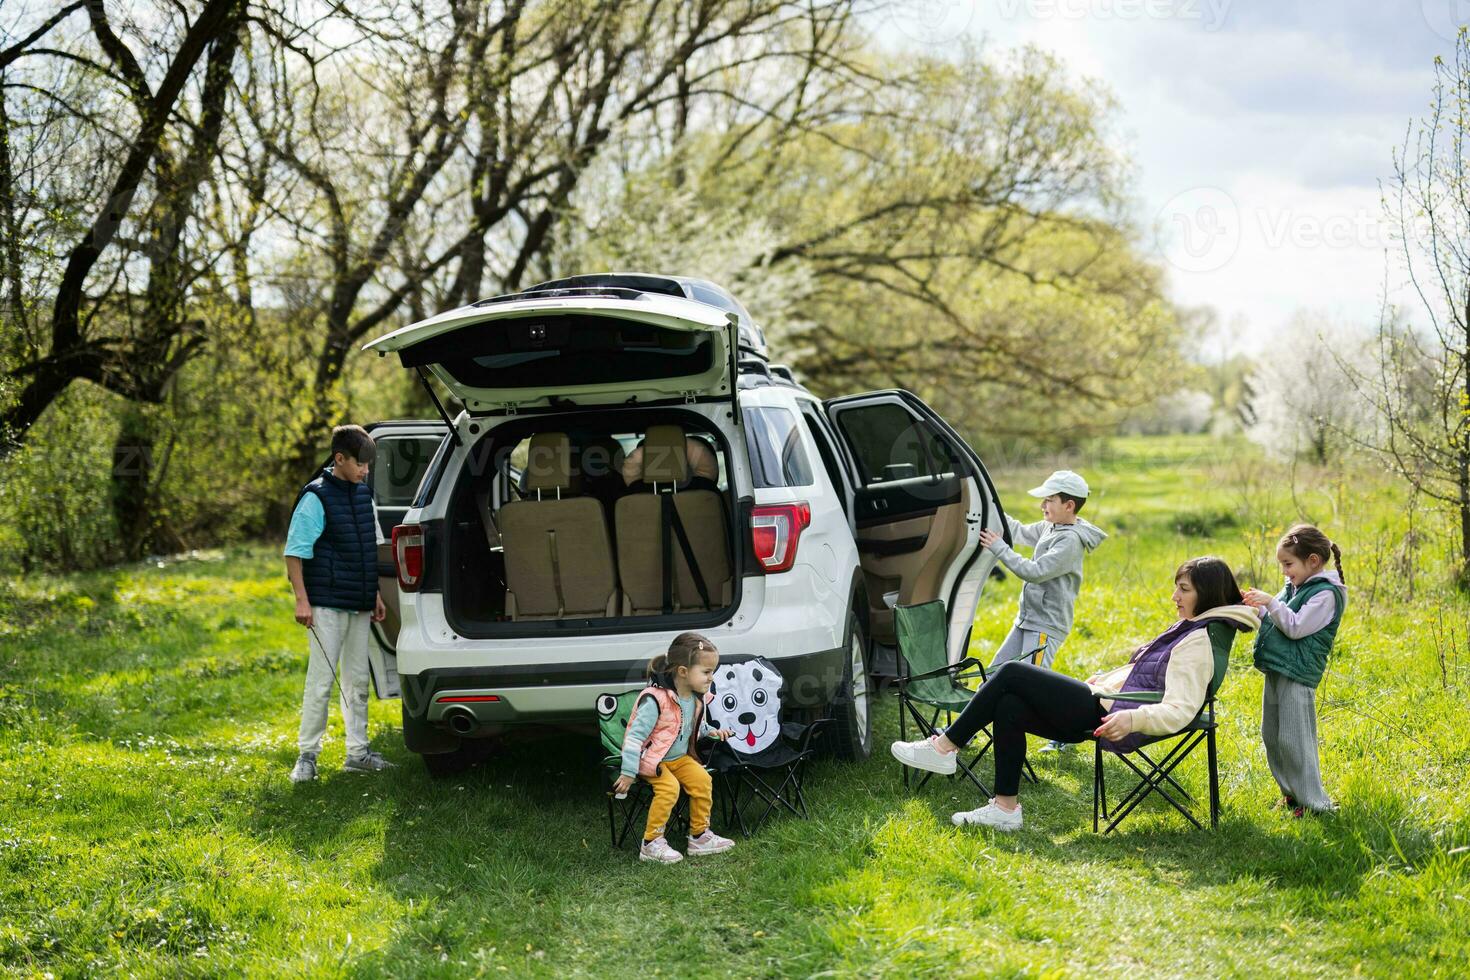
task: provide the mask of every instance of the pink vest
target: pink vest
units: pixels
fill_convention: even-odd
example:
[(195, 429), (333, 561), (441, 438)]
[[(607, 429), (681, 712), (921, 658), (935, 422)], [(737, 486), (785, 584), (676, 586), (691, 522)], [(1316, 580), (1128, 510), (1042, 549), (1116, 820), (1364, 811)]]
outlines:
[[(641, 691), (636, 703), (640, 705), (645, 697), (653, 697), (659, 708), (659, 714), (652, 731), (641, 747), (639, 762), (639, 775), (647, 777), (658, 775), (660, 765), (675, 741), (682, 726), (682, 713), (674, 690), (654, 685)], [(687, 752), (696, 762), (700, 761), (695, 750), (705, 706), (713, 699), (713, 694), (707, 693), (701, 698), (696, 697), (696, 709)]]

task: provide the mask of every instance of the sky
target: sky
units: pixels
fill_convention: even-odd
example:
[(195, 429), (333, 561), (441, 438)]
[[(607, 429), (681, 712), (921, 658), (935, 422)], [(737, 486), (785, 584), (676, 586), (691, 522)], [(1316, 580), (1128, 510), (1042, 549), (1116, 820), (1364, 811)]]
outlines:
[(1033, 44), (1063, 57), (1080, 82), (1105, 84), (1120, 101), (1119, 133), (1134, 162), (1137, 218), (1150, 247), (1167, 269), (1170, 295), (1182, 305), (1212, 307), (1223, 326), (1213, 344), (1255, 355), (1299, 311), (1315, 312), (1344, 326), (1375, 326), (1384, 299), (1413, 306), (1383, 213), (1383, 185), (1411, 121), (1424, 116), (1432, 93), (1434, 57), (1452, 58), (1457, 23), (1470, 22), (1469, 0), (900, 0), (874, 28), (884, 43), (903, 49), (944, 50), (968, 35), (992, 48)]

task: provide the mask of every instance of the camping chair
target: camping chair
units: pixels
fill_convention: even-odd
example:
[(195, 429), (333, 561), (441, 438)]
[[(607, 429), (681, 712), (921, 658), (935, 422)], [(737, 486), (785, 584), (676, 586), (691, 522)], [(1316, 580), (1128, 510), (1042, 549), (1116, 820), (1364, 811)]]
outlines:
[[(607, 693), (599, 694), (596, 701), (601, 744), (608, 755), (603, 759), (602, 774), (612, 846), (616, 848), (623, 846), (630, 830), (652, 801), (653, 787), (643, 778), (635, 778), (624, 799), (616, 799), (612, 787), (620, 774), (623, 741), (628, 725), (632, 718), (641, 689), (614, 694)], [(688, 795), (681, 793), (669, 820), (668, 831), (679, 827), (688, 828)]]
[[(978, 659), (968, 656), (953, 664), (948, 663), (946, 609), (941, 599), (920, 604), (894, 607), (899, 660), (898, 693), (900, 701), (900, 740), (907, 740), (907, 720), (911, 717), (924, 737), (936, 735), (939, 715), (944, 713), (946, 726), (967, 706), (974, 692), (960, 682), (977, 677), (986, 680), (985, 668)], [(984, 739), (967, 763), (962, 749), (958, 754), (956, 776), (963, 774), (988, 798), (991, 792), (974, 771), (990, 748), (993, 738), (988, 726), (976, 735)], [(1032, 783), (1038, 781), (1027, 760), (1024, 773)], [(934, 774), (925, 773), (914, 788), (921, 789)], [(909, 787), (910, 771), (906, 766), (902, 768), (905, 788)], [(979, 668), (974, 673), (963, 673), (970, 667)], [(1034, 661), (1040, 650), (1031, 655)]]
[(805, 820), (808, 816), (803, 784), (806, 763), (813, 754), (813, 743), (830, 719), (820, 719), (808, 724), (781, 720), (780, 690), (783, 678), (769, 660), (758, 658), (740, 663), (721, 663), (711, 687), (710, 725), (736, 732), (729, 740), (714, 743), (709, 752), (709, 767), (715, 776), (722, 820), (726, 827), (737, 827), (742, 835), (749, 838), (771, 814), (781, 809)]
[[(1220, 806), (1217, 757), (1215, 699), (1228, 671), (1230, 650), (1240, 628), (1226, 621), (1215, 621), (1206, 626), (1213, 654), (1213, 672), (1204, 703), (1194, 719), (1176, 733), (1160, 736), (1143, 736), (1141, 744), (1127, 749), (1095, 738), (1093, 829), (1097, 833), (1101, 821), (1107, 821), (1103, 834), (1111, 832), (1149, 795), (1157, 793), (1200, 830), (1204, 826), (1187, 805), (1194, 799), (1173, 776), (1174, 771), (1202, 741), (1207, 747), (1210, 827), (1217, 827)], [(1103, 758), (1105, 752), (1116, 755), (1139, 780), (1117, 803), (1110, 814), (1107, 799)], [(1162, 693), (1140, 691), (1097, 696), (1102, 699), (1140, 703), (1159, 703)], [(1156, 759), (1146, 748), (1156, 753), (1167, 743), (1167, 751)]]

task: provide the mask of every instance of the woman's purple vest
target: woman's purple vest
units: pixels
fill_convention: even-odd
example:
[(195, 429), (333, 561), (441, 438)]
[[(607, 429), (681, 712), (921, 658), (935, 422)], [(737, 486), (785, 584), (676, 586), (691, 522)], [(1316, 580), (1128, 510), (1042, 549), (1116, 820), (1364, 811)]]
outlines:
[[(1181, 640), (1197, 630), (1207, 628), (1211, 619), (1181, 620), (1137, 651), (1131, 659), (1132, 667), (1118, 693), (1144, 691), (1162, 693), (1165, 689), (1165, 678), (1172, 652)], [(1134, 751), (1152, 737), (1134, 732), (1117, 741), (1100, 740), (1100, 745), (1105, 750), (1120, 753)], [(1136, 702), (1116, 701), (1107, 714), (1136, 709), (1140, 704)]]

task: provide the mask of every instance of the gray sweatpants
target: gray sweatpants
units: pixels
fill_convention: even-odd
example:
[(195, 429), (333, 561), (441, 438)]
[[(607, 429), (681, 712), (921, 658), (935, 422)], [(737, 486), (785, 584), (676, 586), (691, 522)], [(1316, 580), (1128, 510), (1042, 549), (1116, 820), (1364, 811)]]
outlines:
[(1316, 729), (1315, 690), (1274, 672), (1266, 671), (1264, 678), (1261, 732), (1271, 772), (1283, 794), (1294, 798), (1298, 805), (1314, 811), (1331, 810), (1333, 805), (1322, 784), (1319, 765), (1319, 749)]
[(987, 670), (992, 671), (1006, 662), (1023, 659), (1029, 659), (1037, 649), (1045, 647), (1038, 666), (1050, 669), (1066, 635), (1022, 629), (1019, 625), (1013, 625), (995, 654)]

